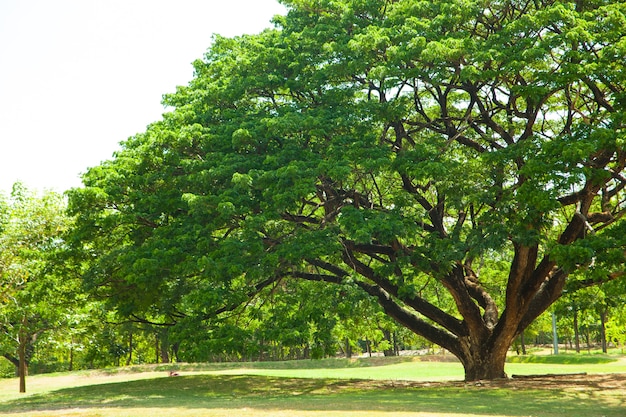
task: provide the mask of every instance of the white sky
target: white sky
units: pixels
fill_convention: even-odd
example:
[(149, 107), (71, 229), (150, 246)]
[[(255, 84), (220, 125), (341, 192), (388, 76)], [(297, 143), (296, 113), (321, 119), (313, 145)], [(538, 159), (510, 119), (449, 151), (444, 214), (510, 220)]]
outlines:
[(164, 109), (160, 101), (163, 94), (173, 92), (178, 85), (186, 85), (193, 76), (192, 62), (202, 57), (210, 45), (212, 33), (231, 37), (243, 33), (257, 33), (272, 25), (270, 20), (273, 15), (286, 13), (284, 7), (275, 0), (0, 0), (0, 192), (9, 192), (13, 183), (19, 179), (29, 188), (40, 190), (49, 189), (61, 192), (81, 185), (80, 174), (112, 156), (121, 141), (144, 130), (149, 123), (160, 120)]

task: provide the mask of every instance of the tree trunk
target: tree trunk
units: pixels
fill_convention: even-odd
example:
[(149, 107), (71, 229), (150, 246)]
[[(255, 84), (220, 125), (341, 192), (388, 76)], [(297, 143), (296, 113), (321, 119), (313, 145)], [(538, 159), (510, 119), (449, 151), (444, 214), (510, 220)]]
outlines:
[(506, 358), (506, 350), (504, 354), (489, 354), (484, 351), (482, 355), (472, 356), (473, 357), (458, 358), (460, 359), (465, 371), (465, 380), (468, 381), (489, 380), (506, 378), (507, 376), (504, 370)]
[(400, 347), (398, 343), (397, 337), (397, 333), (394, 331), (392, 335), (393, 337), (393, 345), (394, 351), (396, 356), (400, 356)]
[(69, 364), (68, 371), (71, 372), (73, 371), (74, 363), (74, 345), (73, 338), (72, 338), (70, 346), (69, 359)]
[(19, 393), (26, 393), (26, 382), (27, 368), (25, 358), (25, 345), (20, 340), (20, 344), (18, 349), (19, 351), (18, 353), (20, 358), (19, 363), (18, 369), (19, 379)]
[(350, 359), (352, 356), (352, 349), (349, 338), (347, 336), (345, 339), (345, 354), (347, 359)]
[(176, 342), (171, 345), (171, 347), (172, 353), (175, 361), (178, 362), (180, 362), (179, 353), (180, 342)]
[(520, 335), (521, 353), (524, 355), (526, 355), (526, 348), (524, 332), (523, 330)]
[(396, 356), (396, 354), (395, 350), (393, 346), (393, 343), (391, 331), (387, 330), (383, 330), (384, 339), (388, 342), (389, 346), (387, 349), (384, 349), (384, 356)]
[(607, 348), (606, 327), (606, 322), (608, 313), (606, 310), (602, 311), (600, 315), (601, 323), (600, 331), (601, 337), (601, 342), (602, 352), (606, 354), (607, 352)]
[(573, 320), (574, 333), (575, 343), (575, 347), (576, 353), (580, 353), (580, 338), (578, 320), (578, 311), (575, 307), (574, 311)]
[(28, 335), (26, 330), (27, 322), (26, 316), (22, 321), (22, 328), (19, 332), (18, 339), (19, 344), (18, 347), (18, 358), (19, 362), (18, 366), (19, 384), (19, 393), (26, 393), (26, 379), (27, 373), (26, 354), (26, 350), (28, 342)]
[(161, 333), (161, 343), (160, 350), (161, 362), (164, 363), (170, 363), (169, 350), (169, 338), (168, 331), (164, 329)]
[(134, 349), (133, 342), (133, 334), (131, 331), (129, 334), (129, 339), (128, 343), (129, 349), (129, 353), (126, 362), (126, 366), (128, 366), (132, 363), (133, 347)]

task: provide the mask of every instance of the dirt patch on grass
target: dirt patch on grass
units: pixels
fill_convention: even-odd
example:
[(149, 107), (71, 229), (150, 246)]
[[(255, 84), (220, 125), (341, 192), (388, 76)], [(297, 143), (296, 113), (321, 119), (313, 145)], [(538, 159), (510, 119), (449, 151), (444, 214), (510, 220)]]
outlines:
[(623, 392), (626, 396), (626, 373), (616, 374), (575, 374), (553, 375), (539, 375), (484, 381), (465, 382), (461, 381), (426, 382), (406, 381), (351, 381), (350, 385), (352, 388), (367, 389), (420, 388), (446, 388), (451, 387), (471, 389), (477, 389), (502, 388), (516, 390), (544, 390), (567, 391), (573, 390), (578, 391), (601, 391), (606, 393), (615, 392)]
[(553, 390), (578, 389), (606, 391), (626, 391), (626, 374), (574, 374), (570, 375), (541, 375), (521, 377), (498, 381), (491, 381), (490, 384), (495, 384), (499, 386), (511, 388), (522, 388), (545, 389)]

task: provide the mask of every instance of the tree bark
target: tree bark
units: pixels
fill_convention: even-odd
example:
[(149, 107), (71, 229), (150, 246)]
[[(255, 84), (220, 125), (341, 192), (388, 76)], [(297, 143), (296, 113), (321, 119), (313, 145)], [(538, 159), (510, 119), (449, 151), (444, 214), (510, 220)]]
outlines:
[(170, 345), (171, 349), (174, 360), (176, 360), (176, 362), (180, 362), (179, 354), (180, 342), (176, 342)]
[(126, 362), (126, 366), (128, 366), (132, 363), (133, 349), (134, 348), (133, 343), (133, 334), (131, 331), (129, 334), (129, 339), (128, 343), (129, 349), (129, 353)]
[(161, 354), (161, 362), (164, 363), (169, 363), (170, 361), (168, 350), (166, 344), (162, 342), (161, 347), (160, 356)]
[(160, 341), (161, 343), (160, 348), (160, 352), (161, 362), (164, 363), (168, 363), (170, 362), (169, 351), (169, 338), (168, 331), (169, 330), (165, 329), (161, 332), (160, 336), (161, 335)]
[(488, 380), (506, 378), (507, 376), (504, 369), (507, 354), (512, 342), (517, 335), (513, 327), (501, 327), (494, 330), (489, 337), (485, 339), (481, 339), (475, 336), (469, 336), (460, 339), (460, 348), (456, 351), (451, 351), (460, 361), (465, 369), (465, 381)]
[(384, 339), (389, 343), (389, 347), (386, 349), (384, 349), (384, 356), (396, 356), (396, 352), (393, 345), (392, 335), (390, 331), (388, 330), (383, 330)]
[(346, 337), (345, 340), (345, 354), (347, 359), (350, 359), (352, 356), (352, 347), (350, 343), (350, 341), (348, 337)]
[(70, 345), (69, 359), (69, 363), (68, 370), (69, 372), (73, 371), (74, 365), (74, 347), (73, 338)]
[(580, 353), (580, 336), (579, 332), (578, 315), (578, 310), (576, 307), (574, 310), (573, 322), (575, 341), (575, 347), (576, 353)]
[(19, 344), (18, 347), (18, 358), (19, 362), (18, 365), (19, 387), (19, 393), (26, 393), (26, 377), (27, 373), (26, 354), (26, 350), (28, 342), (27, 326), (28, 322), (26, 317), (24, 316), (22, 320), (22, 328), (19, 332), (18, 339)]
[(606, 354), (607, 352), (607, 348), (606, 327), (606, 322), (608, 313), (607, 310), (603, 310), (600, 315), (601, 323), (600, 331), (602, 352)]
[(488, 352), (482, 349), (478, 349), (474, 352), (467, 355), (457, 355), (461, 362), (464, 368), (466, 381), (489, 380), (507, 378), (504, 368), (508, 349)]

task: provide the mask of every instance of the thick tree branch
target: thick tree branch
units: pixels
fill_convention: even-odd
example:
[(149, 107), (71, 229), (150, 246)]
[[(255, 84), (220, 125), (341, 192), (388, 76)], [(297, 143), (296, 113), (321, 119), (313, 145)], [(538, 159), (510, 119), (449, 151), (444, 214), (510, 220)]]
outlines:
[(461, 352), (461, 347), (457, 337), (428, 323), (406, 309), (402, 307), (391, 298), (390, 294), (378, 286), (369, 284), (362, 282), (357, 282), (358, 285), (369, 294), (377, 298), (379, 303), (388, 315), (400, 323), (414, 332), (443, 347), (458, 356)]
[(379, 276), (369, 267), (357, 259), (352, 252), (352, 250), (348, 241), (344, 255), (344, 262), (352, 267), (359, 274), (373, 282), (387, 293), (397, 298), (417, 312), (423, 315), (444, 328), (458, 336), (465, 335), (467, 331), (462, 322), (430, 303), (420, 297), (408, 295), (401, 297), (399, 288), (389, 280)]
[(489, 331), (478, 306), (474, 301), (469, 289), (466, 284), (466, 277), (463, 265), (457, 264), (452, 269), (442, 280), (443, 285), (447, 288), (455, 301), (456, 307), (463, 318), (469, 332), (472, 336), (481, 339), (486, 337)]
[(497, 305), (491, 296), (482, 286), (476, 275), (467, 262), (464, 268), (466, 272), (465, 277), (465, 284), (471, 297), (475, 299), (484, 311), (483, 318), (487, 327), (490, 329), (494, 327), (498, 319), (498, 309)]
[(11, 362), (16, 368), (19, 366), (19, 359), (16, 357), (8, 353), (4, 353), (3, 356), (5, 358)]
[(555, 301), (560, 297), (566, 281), (567, 275), (563, 270), (554, 267), (549, 277), (542, 284), (530, 302), (528, 308), (519, 323), (517, 329), (516, 334), (520, 333), (538, 317)]

